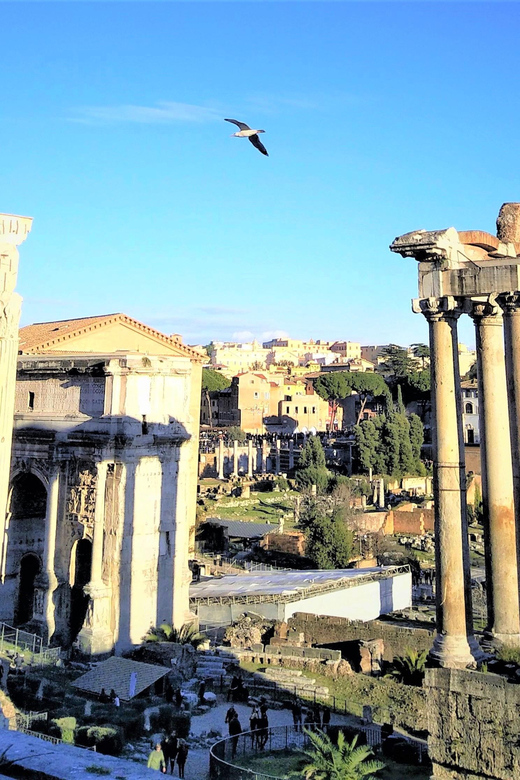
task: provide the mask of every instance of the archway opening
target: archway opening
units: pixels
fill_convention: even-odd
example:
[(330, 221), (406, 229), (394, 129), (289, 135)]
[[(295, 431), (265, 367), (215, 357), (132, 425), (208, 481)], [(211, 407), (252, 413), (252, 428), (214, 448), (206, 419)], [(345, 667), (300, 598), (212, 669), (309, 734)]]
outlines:
[(10, 504), (10, 510), (11, 516), (15, 519), (23, 519), (46, 518), (46, 512), (47, 490), (39, 478), (31, 473), (21, 473), (13, 481), (13, 485)]
[(27, 554), (22, 559), (20, 565), (18, 597), (15, 620), (18, 625), (27, 623), (33, 618), (34, 608), (35, 578), (39, 573), (41, 568), (39, 558), (33, 554)]
[(74, 579), (71, 591), (70, 632), (70, 642), (74, 641), (82, 627), (86, 616), (89, 602), (89, 596), (85, 592), (84, 588), (90, 582), (91, 576), (92, 550), (92, 542), (87, 539), (82, 539), (76, 543), (75, 558)]

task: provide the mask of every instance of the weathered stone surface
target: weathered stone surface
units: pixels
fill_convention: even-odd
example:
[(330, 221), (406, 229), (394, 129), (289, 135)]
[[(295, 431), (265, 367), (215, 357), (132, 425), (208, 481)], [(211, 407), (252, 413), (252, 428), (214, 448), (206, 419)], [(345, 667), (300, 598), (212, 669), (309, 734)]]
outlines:
[(433, 779), (438, 780), (511, 780), (520, 776), (520, 746), (517, 741), (520, 730), (520, 688), (497, 675), (460, 670), (430, 669), (426, 673), (425, 685), (428, 700), (429, 750), (434, 767)]
[(496, 222), (497, 228), (497, 236), (500, 241), (506, 243), (520, 243), (520, 203), (504, 203), (501, 208)]

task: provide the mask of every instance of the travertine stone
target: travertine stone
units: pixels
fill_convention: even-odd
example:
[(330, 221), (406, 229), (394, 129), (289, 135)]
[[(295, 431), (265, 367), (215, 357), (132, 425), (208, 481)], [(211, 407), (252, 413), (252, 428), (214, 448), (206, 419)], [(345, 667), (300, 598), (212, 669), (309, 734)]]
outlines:
[(494, 637), (509, 645), (520, 645), (520, 626), (517, 541), (513, 495), (513, 480), (503, 335), (502, 312), (493, 299), (469, 302), (469, 313), (475, 323), (477, 354), (482, 476), (484, 518), (485, 524), (487, 601), (488, 609), (488, 629)]
[(496, 222), (497, 230), (497, 236), (500, 241), (506, 243), (520, 243), (520, 203), (514, 203), (504, 203), (501, 208)]

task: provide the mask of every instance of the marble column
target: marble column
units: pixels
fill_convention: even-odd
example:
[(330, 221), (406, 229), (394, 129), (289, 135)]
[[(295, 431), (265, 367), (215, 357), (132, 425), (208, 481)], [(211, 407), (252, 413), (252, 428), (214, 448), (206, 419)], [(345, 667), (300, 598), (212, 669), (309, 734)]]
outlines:
[(264, 440), (262, 440), (261, 453), (261, 473), (266, 475), (267, 469), (267, 459), (269, 450), (267, 442)]
[(462, 312), (462, 301), (449, 297), (421, 299), (414, 302), (414, 310), (423, 313), (429, 323), (431, 356), (431, 387), (434, 473), (436, 568), (436, 599), (437, 633), (430, 654), (430, 658), (444, 667), (466, 668), (482, 655), (473, 636), (471, 602), (471, 590), (465, 492), (465, 466), (463, 460), (463, 445), (458, 358), (457, 320)]
[(253, 443), (252, 439), (248, 439), (248, 477), (252, 477), (253, 475), (254, 468), (253, 457)]
[(96, 498), (94, 517), (91, 574), (91, 584), (96, 586), (103, 584), (102, 579), (103, 548), (104, 538), (105, 494), (108, 462), (103, 461), (97, 464)]
[(508, 645), (520, 646), (520, 612), (518, 578), (518, 547), (513, 496), (513, 479), (506, 379), (502, 314), (494, 300), (490, 298), (486, 301), (471, 300), (469, 313), (475, 323), (478, 378), (480, 444), (482, 471), (482, 486), (486, 551), (486, 571), (488, 620), (487, 631), (492, 637)]
[(26, 238), (31, 229), (32, 219), (6, 214), (0, 214), (0, 522), (3, 530), (6, 516), (9, 484), (16, 376), (16, 369), (18, 346), (18, 329), (22, 298), (14, 292), (17, 280), (19, 255), (17, 248)]
[(275, 469), (275, 473), (276, 475), (280, 474), (281, 470), (281, 443), (279, 439), (277, 439), (276, 442), (276, 450)]

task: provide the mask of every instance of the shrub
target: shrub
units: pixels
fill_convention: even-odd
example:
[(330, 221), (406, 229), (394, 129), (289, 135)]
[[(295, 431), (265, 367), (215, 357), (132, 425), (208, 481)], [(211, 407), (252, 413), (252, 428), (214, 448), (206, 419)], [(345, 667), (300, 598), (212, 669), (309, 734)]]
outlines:
[(175, 730), (178, 736), (185, 739), (188, 737), (190, 732), (191, 718), (188, 713), (179, 713), (171, 706), (165, 705), (160, 707), (158, 713), (152, 713), (150, 717), (150, 724), (153, 731), (165, 731), (169, 733)]
[(63, 717), (52, 721), (60, 731), (60, 738), (65, 742), (69, 744), (74, 744), (74, 734), (76, 727), (77, 722), (75, 717)]
[(122, 734), (120, 729), (107, 725), (99, 726), (86, 726), (78, 728), (76, 732), (76, 744), (85, 747), (91, 747), (95, 746), (97, 752), (104, 754), (116, 756), (121, 753), (123, 746)]
[(35, 720), (31, 722), (30, 729), (32, 731), (50, 736), (61, 739), (61, 731), (55, 722), (47, 720)]
[(290, 486), (288, 481), (285, 477), (281, 476), (277, 476), (275, 480), (275, 484), (279, 489), (281, 491), (286, 491), (290, 489)]

